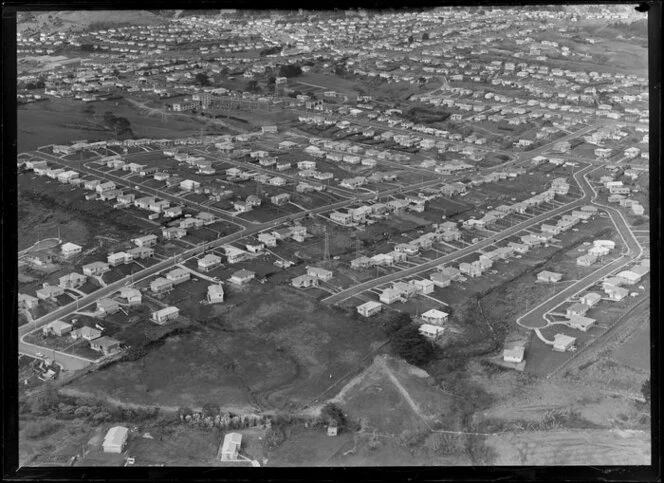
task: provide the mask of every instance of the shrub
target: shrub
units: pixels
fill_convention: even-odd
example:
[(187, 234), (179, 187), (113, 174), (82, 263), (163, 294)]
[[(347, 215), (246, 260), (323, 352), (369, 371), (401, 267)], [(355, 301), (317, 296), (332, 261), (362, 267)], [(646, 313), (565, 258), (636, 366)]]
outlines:
[(420, 334), (417, 326), (410, 324), (395, 332), (391, 343), (391, 347), (397, 355), (405, 360), (409, 363), (418, 366), (422, 366), (429, 362), (434, 357), (435, 353), (434, 347), (425, 337)]
[(61, 428), (61, 424), (53, 421), (41, 421), (39, 422), (34, 422), (27, 425), (23, 433), (26, 437), (30, 439), (34, 439), (52, 434)]

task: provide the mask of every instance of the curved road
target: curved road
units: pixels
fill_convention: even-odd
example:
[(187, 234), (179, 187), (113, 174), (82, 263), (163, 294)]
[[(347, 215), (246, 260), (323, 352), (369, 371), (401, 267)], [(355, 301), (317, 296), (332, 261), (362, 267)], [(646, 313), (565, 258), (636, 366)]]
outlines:
[(545, 301), (517, 319), (517, 324), (527, 329), (540, 329), (549, 325), (544, 316), (571, 297), (593, 285), (606, 276), (629, 264), (642, 255), (643, 249), (638, 242), (620, 211), (614, 208), (594, 201), (597, 194), (584, 175), (581, 186), (587, 196), (593, 195), (591, 203), (605, 210), (609, 215), (615, 227), (622, 238), (626, 248), (619, 258), (603, 266)]

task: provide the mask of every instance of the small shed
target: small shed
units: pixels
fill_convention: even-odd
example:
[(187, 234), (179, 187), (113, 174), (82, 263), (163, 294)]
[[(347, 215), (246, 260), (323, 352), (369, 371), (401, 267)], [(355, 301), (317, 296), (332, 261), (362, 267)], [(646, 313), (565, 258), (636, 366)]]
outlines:
[(573, 350), (576, 338), (562, 334), (556, 334), (554, 337), (553, 350), (559, 352), (565, 352), (571, 350)]
[(128, 439), (129, 432), (128, 428), (121, 426), (114, 426), (108, 430), (102, 445), (104, 453), (115, 453), (119, 454), (123, 452), (125, 446)]

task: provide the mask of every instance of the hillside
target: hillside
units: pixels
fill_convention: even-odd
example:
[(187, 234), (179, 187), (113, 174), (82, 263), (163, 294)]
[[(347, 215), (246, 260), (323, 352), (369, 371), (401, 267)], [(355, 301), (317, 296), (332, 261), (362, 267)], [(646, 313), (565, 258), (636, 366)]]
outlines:
[(92, 28), (106, 28), (116, 26), (145, 24), (158, 24), (163, 22), (164, 18), (161, 13), (170, 11), (160, 11), (160, 16), (145, 10), (115, 10), (111, 11), (99, 10), (78, 10), (76, 11), (30, 12), (19, 12), (17, 18), (17, 31), (21, 33), (41, 32), (48, 33), (56, 31), (82, 31)]

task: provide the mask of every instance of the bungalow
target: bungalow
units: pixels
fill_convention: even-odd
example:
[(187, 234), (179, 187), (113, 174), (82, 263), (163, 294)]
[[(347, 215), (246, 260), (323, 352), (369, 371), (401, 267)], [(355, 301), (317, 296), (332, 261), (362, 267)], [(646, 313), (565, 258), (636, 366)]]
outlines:
[(223, 246), (228, 263), (232, 264), (237, 263), (243, 261), (249, 257), (249, 253), (244, 250), (238, 248), (231, 245), (225, 245)]
[(186, 180), (181, 181), (179, 185), (182, 190), (189, 191), (193, 191), (201, 186), (201, 183), (193, 180), (188, 179), (184, 179)]
[(544, 270), (546, 271), (539, 272), (537, 275), (537, 280), (541, 282), (550, 282), (554, 283), (559, 282), (562, 278), (562, 274)]
[(71, 288), (77, 288), (84, 284), (87, 280), (86, 276), (73, 272), (59, 278), (58, 286), (64, 289)]
[(187, 230), (183, 228), (179, 227), (169, 227), (162, 229), (162, 237), (167, 240), (178, 239), (182, 238), (187, 235)]
[(560, 229), (558, 226), (554, 225), (546, 224), (542, 224), (541, 227), (541, 231), (544, 233), (549, 233), (553, 235), (557, 235), (560, 233)]
[(176, 268), (166, 273), (165, 278), (170, 281), (175, 285), (186, 282), (186, 281), (190, 280), (191, 276), (191, 272), (183, 268)]
[[(636, 272), (636, 269), (632, 270), (628, 270), (622, 271), (615, 276), (623, 280), (626, 285), (632, 285), (639, 282), (643, 276), (643, 271)], [(647, 273), (647, 269), (645, 269), (645, 273)]]
[(332, 221), (344, 225), (350, 225), (352, 222), (352, 216), (350, 213), (346, 213), (338, 212), (331, 212), (329, 216)]
[(229, 282), (238, 285), (243, 285), (249, 282), (255, 278), (255, 273), (246, 269), (242, 269), (232, 274), (233, 275), (229, 278)]
[(179, 316), (179, 309), (174, 306), (170, 306), (153, 312), (151, 316), (151, 320), (158, 325), (162, 325), (168, 321), (177, 319)]
[(366, 256), (362, 256), (355, 259), (350, 262), (350, 265), (352, 269), (362, 269), (370, 267), (372, 265), (371, 258), (370, 258)]
[(133, 260), (148, 258), (154, 256), (154, 249), (145, 247), (136, 247), (127, 251), (127, 254), (132, 257)]
[(304, 274), (299, 276), (292, 279), (291, 284), (293, 287), (300, 288), (318, 287), (318, 283), (319, 279), (316, 277), (306, 274)]
[(278, 206), (284, 205), (290, 201), (291, 195), (288, 193), (283, 193), (270, 197), (270, 202)]
[(570, 327), (585, 332), (590, 328), (595, 325), (596, 321), (595, 319), (590, 318), (580, 315), (572, 314), (574, 315), (569, 316), (569, 320), (568, 323)]
[(221, 264), (221, 257), (217, 256), (213, 254), (207, 254), (198, 260), (197, 264), (199, 270), (206, 272), (213, 269), (217, 267)]
[(392, 252), (388, 254), (378, 254), (370, 257), (370, 265), (379, 266), (392, 266), (395, 262), (395, 257), (391, 254), (400, 254), (405, 256), (406, 255), (399, 252)]
[(475, 277), (481, 276), (482, 272), (481, 267), (477, 264), (464, 262), (459, 265), (459, 271), (464, 274), (474, 278)]
[(43, 327), (42, 331), (44, 336), (51, 334), (53, 334), (60, 337), (72, 331), (73, 326), (70, 324), (60, 320), (56, 320)]
[(67, 258), (75, 255), (81, 253), (82, 249), (82, 247), (76, 244), (69, 242), (67, 242), (61, 246), (61, 252), (63, 256)]
[(394, 249), (396, 250), (394, 251), (402, 252), (410, 256), (417, 255), (419, 251), (419, 247), (415, 245), (412, 243), (402, 243), (395, 245)]
[(333, 272), (329, 270), (317, 267), (306, 267), (307, 271), (307, 275), (311, 276), (323, 281), (328, 281), (333, 278)]
[(596, 257), (602, 257), (610, 253), (610, 249), (608, 246), (602, 245), (598, 245), (591, 247), (588, 251), (588, 255)]
[(584, 255), (580, 256), (576, 259), (576, 265), (579, 266), (588, 267), (594, 264), (597, 260), (597, 256), (588, 253)]
[(519, 363), (523, 362), (524, 358), (525, 348), (522, 346), (514, 346), (516, 347), (504, 349), (503, 354), (503, 360), (506, 362), (515, 363), (519, 364)]
[(30, 295), (26, 294), (19, 293), (18, 298), (19, 308), (29, 310), (34, 308), (38, 305), (39, 299)]
[(434, 289), (434, 285), (433, 281), (425, 279), (420, 280), (412, 280), (409, 282), (415, 289), (416, 293), (428, 294), (433, 293)]
[(422, 324), (419, 328), (419, 333), (424, 336), (431, 339), (437, 339), (443, 334), (445, 330), (443, 327), (427, 324)]
[(435, 285), (442, 288), (446, 287), (450, 285), (453, 277), (447, 274), (440, 272), (435, 272), (430, 275), (430, 279), (433, 283)]
[(101, 298), (96, 303), (96, 311), (104, 315), (113, 314), (119, 311), (120, 307), (118, 302), (114, 300), (107, 298)]
[(113, 338), (104, 336), (90, 341), (90, 348), (105, 355), (109, 355), (117, 352), (121, 349), (122, 342)]
[(553, 350), (559, 352), (565, 352), (570, 350), (574, 350), (574, 346), (576, 338), (562, 334), (555, 334), (553, 346)]
[(222, 285), (217, 284), (215, 285), (209, 285), (207, 291), (207, 303), (212, 304), (219, 303), (224, 301), (224, 290)]
[(84, 275), (89, 276), (96, 276), (101, 275), (106, 272), (110, 270), (109, 265), (103, 262), (98, 261), (83, 266), (82, 269)]
[(590, 308), (589, 306), (581, 302), (577, 302), (568, 307), (566, 311), (566, 315), (569, 319), (572, 315), (585, 315), (585, 314)]
[(245, 244), (245, 246), (248, 252), (253, 253), (258, 253), (262, 252), (265, 248), (265, 244), (261, 242), (257, 242), (259, 243), (249, 243)]
[(381, 302), (389, 305), (397, 301), (405, 301), (405, 297), (403, 293), (399, 290), (394, 288), (387, 288), (382, 291), (379, 297), (379, 299)]
[(119, 293), (119, 297), (127, 301), (126, 303), (131, 306), (138, 305), (142, 303), (142, 296), (141, 291), (135, 288), (131, 287), (121, 287)]
[(108, 264), (113, 267), (117, 266), (121, 264), (125, 264), (129, 263), (133, 261), (133, 257), (129, 253), (123, 252), (116, 252), (108, 255), (107, 260)]
[(374, 301), (370, 301), (357, 306), (357, 312), (361, 315), (365, 317), (369, 317), (378, 313), (381, 312), (383, 304)]
[(117, 187), (113, 181), (108, 181), (106, 182), (100, 183), (95, 186), (95, 191), (98, 193), (102, 193), (109, 190), (113, 190)]
[(165, 292), (171, 290), (173, 287), (173, 283), (172, 281), (162, 277), (154, 279), (150, 284), (150, 289), (152, 293), (157, 294)]
[(150, 247), (156, 245), (158, 238), (156, 235), (152, 234), (144, 236), (133, 239), (131, 241), (137, 245), (137, 247)]
[(448, 319), (448, 314), (442, 311), (435, 309), (431, 309), (422, 314), (421, 317), (424, 321), (430, 324), (437, 325), (443, 325)]
[(91, 341), (100, 337), (101, 337), (102, 332), (98, 329), (87, 326), (82, 327), (77, 329), (72, 330), (70, 334), (72, 338), (76, 340), (81, 339)]
[(580, 302), (588, 306), (588, 307), (592, 307), (598, 303), (601, 299), (601, 295), (597, 293), (594, 292), (590, 292), (579, 298)]
[(604, 288), (604, 290), (610, 300), (619, 301), (625, 298), (629, 294), (628, 290), (622, 287), (611, 285), (609, 285)]
[(273, 234), (269, 233), (260, 233), (257, 237), (259, 242), (263, 243), (268, 247), (276, 247), (277, 245), (277, 240), (275, 236)]

